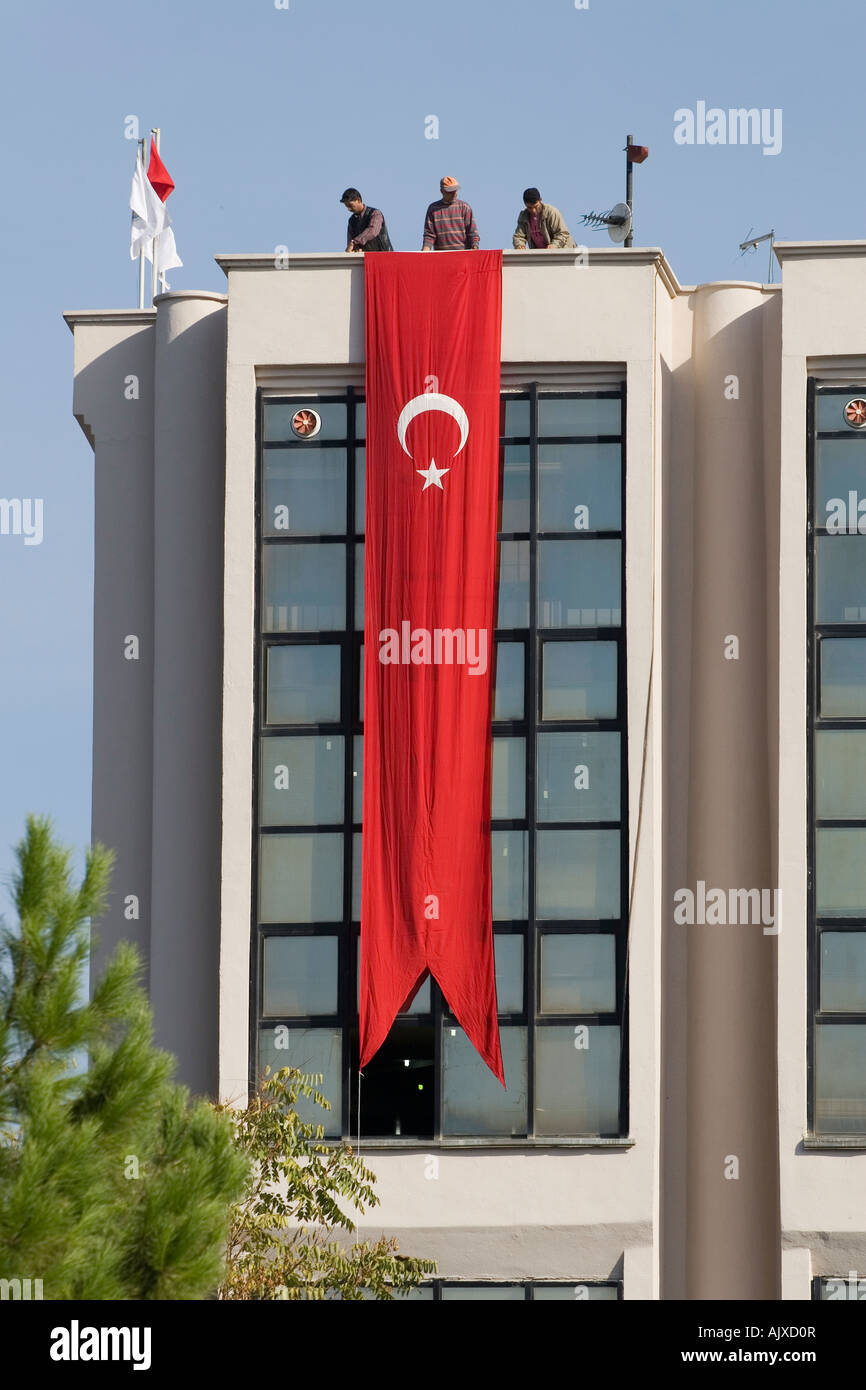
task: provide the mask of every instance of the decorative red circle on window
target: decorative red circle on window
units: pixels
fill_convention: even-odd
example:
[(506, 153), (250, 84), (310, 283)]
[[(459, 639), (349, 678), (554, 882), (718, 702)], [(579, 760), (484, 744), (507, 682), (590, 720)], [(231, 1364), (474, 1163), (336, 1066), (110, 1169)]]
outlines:
[(293, 415), (291, 423), (293, 433), (302, 438), (311, 438), (318, 434), (321, 428), (321, 419), (317, 412), (305, 408), (298, 411)]
[(846, 421), (851, 427), (858, 428), (862, 428), (866, 423), (866, 400), (858, 398), (848, 402), (845, 407), (844, 414)]

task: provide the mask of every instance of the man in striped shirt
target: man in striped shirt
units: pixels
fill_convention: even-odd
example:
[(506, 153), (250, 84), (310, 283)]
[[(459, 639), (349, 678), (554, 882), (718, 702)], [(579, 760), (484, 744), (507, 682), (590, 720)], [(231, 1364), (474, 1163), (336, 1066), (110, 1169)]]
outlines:
[(441, 198), (429, 206), (426, 212), (422, 251), (466, 249), (478, 249), (480, 240), (471, 206), (457, 197), (459, 185), (455, 177), (447, 176), (440, 181)]

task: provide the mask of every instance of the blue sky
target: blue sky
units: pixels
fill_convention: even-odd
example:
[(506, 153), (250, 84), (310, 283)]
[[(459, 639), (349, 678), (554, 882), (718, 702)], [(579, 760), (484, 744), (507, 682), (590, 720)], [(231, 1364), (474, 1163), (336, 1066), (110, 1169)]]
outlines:
[[(48, 1), (4, 9), (5, 66), (0, 102), (4, 129), (3, 278), (0, 344), (0, 497), (44, 499), (43, 543), (25, 548), (22, 536), (0, 535), (0, 879), (7, 880), (27, 810), (51, 812), (65, 841), (80, 847), (89, 836), (92, 679), (93, 463), (90, 449), (71, 415), (72, 341), (61, 311), (135, 306), (138, 281), (128, 254), (128, 198), (136, 145), (124, 136), (126, 117), (162, 129), (162, 155), (177, 185), (170, 204), (183, 266), (169, 277), (174, 289), (224, 290), (217, 252), (343, 250), (346, 218), (337, 198), (348, 183), (385, 211), (396, 249), (419, 248), (424, 210), (444, 173), (455, 173), (475, 211), (483, 246), (508, 246), (524, 186), (534, 184), (562, 211), (577, 241), (608, 246), (606, 233), (581, 231), (578, 214), (624, 197), (624, 137), (630, 131), (651, 153), (635, 175), (635, 245), (662, 246), (680, 282), (767, 277), (767, 249), (741, 259), (737, 243), (775, 227), (778, 239), (863, 237), (865, 193), (857, 176), (863, 127), (860, 6), (852, 0), (717, 0), (592, 0), (581, 10), (570, 0), (443, 0), (423, 5), (414, 0), (290, 0), (285, 10), (268, 0), (151, 0), (146, 6)], [(782, 147), (774, 156), (753, 145), (679, 145), (673, 139), (675, 110), (708, 106), (782, 109)], [(438, 117), (439, 139), (424, 138), (430, 115)]]

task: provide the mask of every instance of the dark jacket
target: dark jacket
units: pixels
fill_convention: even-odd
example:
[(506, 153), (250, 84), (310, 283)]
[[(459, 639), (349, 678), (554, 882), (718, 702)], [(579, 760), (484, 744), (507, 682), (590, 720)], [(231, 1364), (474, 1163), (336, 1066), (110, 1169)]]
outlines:
[[(347, 235), (347, 244), (354, 242), (368, 227), (373, 216), (378, 210), (366, 205), (362, 213), (354, 213), (349, 216)], [(392, 251), (392, 247), (383, 214), (379, 213), (382, 218), (382, 223), (380, 233), (364, 241), (361, 246), (362, 251)]]

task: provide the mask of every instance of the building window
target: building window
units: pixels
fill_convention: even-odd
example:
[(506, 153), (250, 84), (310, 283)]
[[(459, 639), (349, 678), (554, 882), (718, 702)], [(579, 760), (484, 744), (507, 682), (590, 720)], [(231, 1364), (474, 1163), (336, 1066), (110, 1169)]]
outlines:
[(622, 1284), (615, 1282), (555, 1282), (551, 1281), (523, 1282), (484, 1282), (432, 1280), (424, 1283), (400, 1298), (410, 1301), (622, 1301)]
[(810, 381), (808, 473), (809, 777), (809, 936), (810, 964), (809, 1113), (812, 1132), (817, 1135), (866, 1135), (866, 880), (862, 868), (866, 851), (866, 433), (858, 422), (866, 413), (848, 407), (862, 397), (862, 388), (825, 388)]
[(847, 1275), (816, 1277), (812, 1278), (812, 1301), (863, 1301), (866, 1297), (866, 1279), (858, 1278), (857, 1271), (852, 1271)]
[(492, 871), (497, 994), (507, 1090), (502, 1090), (469, 1044), (434, 982), (427, 981), (362, 1075), (358, 1116), (358, 953), (362, 824), (365, 408), (360, 396), (261, 398), (259, 404), (258, 611), (251, 1085), (265, 1066), (293, 1065), (326, 1076), (322, 1088), (332, 1102), (325, 1133), (395, 1141), (495, 1142), (624, 1136), (627, 1132), (625, 978), (628, 850), (624, 577), (624, 390), (549, 393), (533, 388), (501, 398), (498, 606), (493, 724)]

